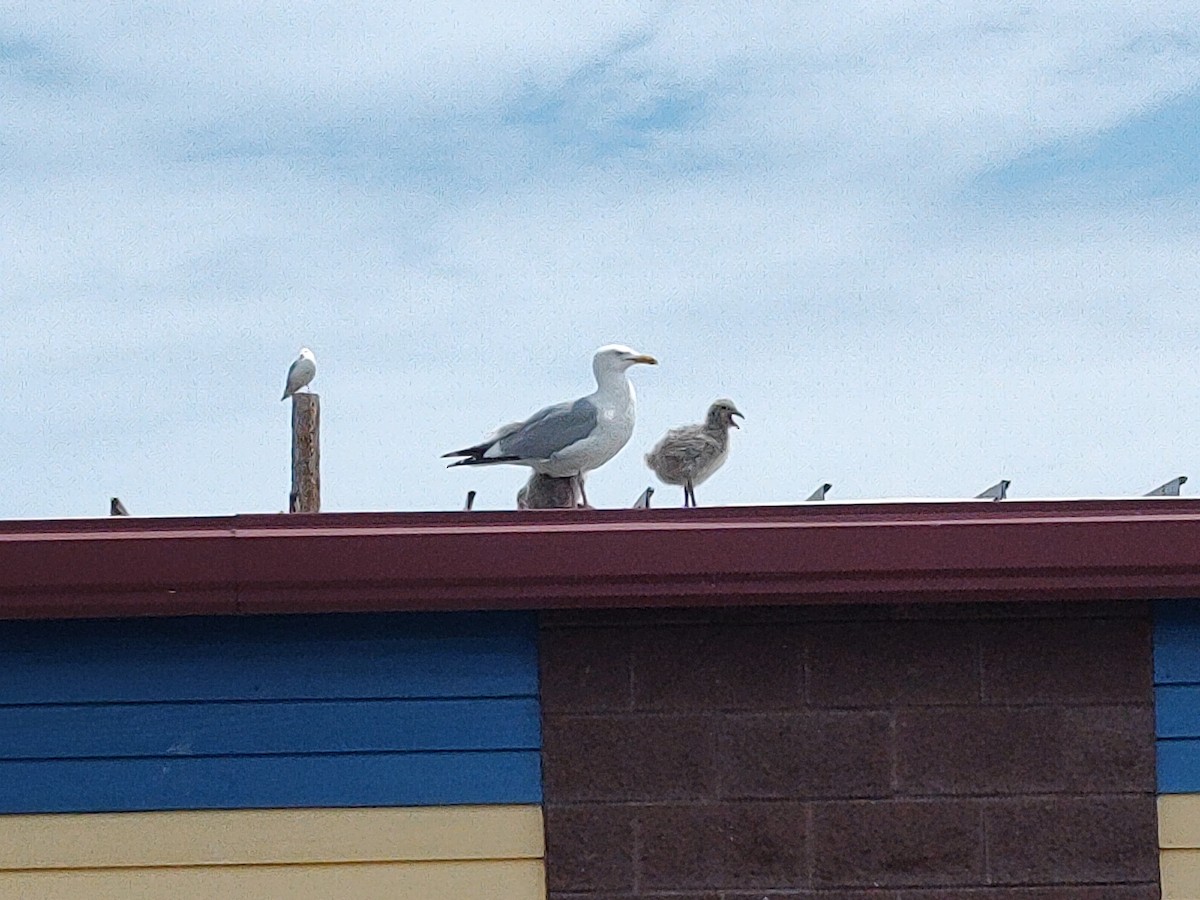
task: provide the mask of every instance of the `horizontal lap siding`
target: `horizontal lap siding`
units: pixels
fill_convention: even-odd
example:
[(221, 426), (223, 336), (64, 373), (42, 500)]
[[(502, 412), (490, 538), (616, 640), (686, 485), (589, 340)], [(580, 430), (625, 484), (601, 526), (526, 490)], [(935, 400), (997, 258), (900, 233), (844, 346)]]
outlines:
[(544, 897), (544, 875), (541, 860), (464, 861), (460, 862), (262, 866), (193, 867), (126, 871), (110, 869), (99, 870), (0, 872), (0, 895), (25, 900), (184, 900), (228, 900), (232, 898), (330, 900), (531, 900)]
[(536, 627), (533, 615), (459, 613), (12, 623), (0, 624), (0, 812), (15, 813), (326, 806), (395, 806), (540, 802)]
[(428, 698), (537, 696), (535, 619), (530, 615), (498, 613), (428, 614), (285, 616), (26, 622), (0, 622), (0, 704), (51, 704), (99, 702)]
[(1200, 896), (1200, 601), (1164, 601), (1156, 604), (1154, 641), (1159, 835), (1162, 894), (1164, 900), (1194, 900)]
[(217, 865), (270, 865), (362, 862), (538, 859), (542, 856), (543, 832), (541, 809), (535, 806), (492, 806), (255, 810), (0, 816), (0, 870), (121, 868), (125, 869)]
[(540, 801), (538, 750), (516, 752), (295, 755), (184, 758), (49, 760), (0, 762), (0, 801), (8, 812), (52, 812), (362, 806), (394, 806), (495, 803), (535, 803)]
[(1156, 685), (1200, 684), (1200, 601), (1161, 601), (1155, 604), (1155, 635), (1154, 664)]
[(1200, 601), (1164, 601), (1155, 605), (1154, 649), (1158, 789), (1161, 794), (1185, 794), (1200, 791)]
[(1170, 794), (1159, 797), (1159, 834), (1161, 850), (1160, 866), (1162, 877), (1163, 897), (1167, 900), (1194, 900), (1200, 896), (1200, 794)]
[(192, 757), (220, 755), (487, 750), (536, 750), (539, 746), (538, 702), (533, 697), (459, 700), (379, 700), (122, 704), (0, 707), (0, 761), (54, 758)]
[(135, 898), (338, 898), (387, 898), (391, 900), (475, 900), (540, 900), (544, 898), (543, 829), (539, 806), (460, 806), (456, 807), (206, 811), (103, 814), (0, 816), (0, 897), (111, 900)]

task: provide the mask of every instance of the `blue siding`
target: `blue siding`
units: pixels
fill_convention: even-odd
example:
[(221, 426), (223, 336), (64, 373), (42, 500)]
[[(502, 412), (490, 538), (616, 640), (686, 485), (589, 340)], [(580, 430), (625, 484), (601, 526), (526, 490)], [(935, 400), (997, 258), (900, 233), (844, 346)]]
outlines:
[(1158, 789), (1160, 793), (1200, 793), (1200, 601), (1182, 601), (1162, 601), (1155, 604), (1154, 640), (1154, 675), (1155, 685)]
[(1161, 601), (1155, 604), (1154, 649), (1154, 671), (1156, 684), (1200, 684), (1200, 601)]
[(541, 802), (538, 751), (479, 753), (354, 754), (78, 760), (0, 762), (0, 810), (10, 813), (252, 808), (437, 805)]
[(1157, 732), (1158, 738), (1183, 738), (1200, 736), (1200, 685), (1157, 685), (1155, 689)]
[(1157, 741), (1156, 750), (1158, 793), (1200, 793), (1200, 740), (1170, 739)]
[(539, 749), (539, 709), (534, 698), (362, 701), (106, 704), (0, 707), (0, 760), (9, 759), (228, 755), (442, 750)]
[(263, 807), (526, 803), (540, 801), (536, 617), (532, 614), (461, 613), (210, 618), (0, 623), (0, 813)]
[(536, 696), (536, 617), (525, 614), (460, 613), (432, 614), (289, 616), (0, 623), (0, 704), (125, 701)]

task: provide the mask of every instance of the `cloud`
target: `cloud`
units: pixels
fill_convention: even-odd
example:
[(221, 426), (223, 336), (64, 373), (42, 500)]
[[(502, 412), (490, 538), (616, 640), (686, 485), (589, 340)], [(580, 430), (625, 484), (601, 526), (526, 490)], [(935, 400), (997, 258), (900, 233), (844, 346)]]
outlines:
[(19, 38), (8, 40), (0, 41), (0, 78), (9, 90), (22, 87), (40, 89), (61, 88), (71, 81), (69, 69), (47, 49), (31, 41)]
[(141, 513), (278, 510), (287, 494), (287, 418), (278, 383), (301, 342), (317, 350), (324, 407), (327, 509), (456, 508), (472, 486), (485, 506), (511, 506), (521, 471), (444, 472), (436, 455), (515, 417), (590, 388), (589, 357), (596, 345), (618, 339), (662, 357), (662, 368), (636, 372), (641, 414), (633, 445), (588, 483), (593, 501), (624, 506), (649, 482), (639, 455), (667, 427), (696, 419), (715, 396), (731, 395), (749, 416), (729, 466), (700, 493), (705, 503), (801, 498), (826, 479), (839, 497), (976, 492), (1002, 475), (1014, 478), (1014, 495), (1132, 490), (1187, 471), (1186, 360), (1197, 327), (1194, 207), (1177, 199), (1195, 180), (1185, 129), (1200, 82), (1191, 2), (1022, 5), (993, 0), (943, 5), (895, 1), (845, 4), (728, 4), (706, 11), (671, 3), (495, 6), (222, 3), (197, 11), (43, 3), (0, 14), (0, 217), (0, 290), (9, 313), (0, 373), (6, 420), (0, 452), (20, 477), (5, 484), (0, 516), (98, 512), (115, 492)]
[[(706, 97), (701, 86), (667, 78), (648, 63), (637, 59), (638, 52), (645, 49), (654, 36), (646, 32), (618, 40), (610, 50), (582, 65), (551, 86), (528, 82), (502, 115), (502, 123), (523, 133), (535, 150), (543, 155), (564, 152), (575, 162), (586, 165), (629, 156), (654, 164), (698, 165), (698, 158), (687, 159), (686, 137), (703, 126)], [(685, 146), (677, 146), (682, 137)]]
[(1200, 160), (1196, 153), (1196, 124), (1200, 119), (1200, 93), (1189, 93), (1134, 115), (1118, 125), (1071, 140), (1062, 140), (1031, 150), (1000, 167), (981, 175), (975, 186), (979, 194), (992, 200), (1027, 201), (1041, 200), (1060, 204), (1085, 203), (1116, 206), (1195, 190), (1200, 183)]

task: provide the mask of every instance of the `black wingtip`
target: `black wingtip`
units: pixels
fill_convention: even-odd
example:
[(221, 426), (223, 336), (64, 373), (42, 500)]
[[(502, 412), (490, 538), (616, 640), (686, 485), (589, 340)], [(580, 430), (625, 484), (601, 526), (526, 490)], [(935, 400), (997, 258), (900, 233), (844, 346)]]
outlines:
[(443, 454), (441, 458), (464, 457), (482, 457), (491, 447), (492, 443), (484, 443), (460, 449)]
[(501, 463), (516, 462), (522, 458), (515, 456), (493, 457), (484, 458), (480, 456), (476, 456), (471, 458), (461, 459), (448, 465), (447, 468), (459, 466), (486, 465)]

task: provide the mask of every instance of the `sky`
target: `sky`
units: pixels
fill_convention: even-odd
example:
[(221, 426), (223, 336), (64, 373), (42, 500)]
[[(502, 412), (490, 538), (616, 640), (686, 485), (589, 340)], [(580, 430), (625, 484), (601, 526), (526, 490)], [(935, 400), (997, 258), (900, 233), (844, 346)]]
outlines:
[[(713, 399), (730, 396), (746, 415), (725, 467), (696, 491), (701, 505), (792, 502), (831, 481), (830, 499), (971, 496), (1003, 477), (1013, 497), (1135, 496), (1181, 473), (1200, 477), (1195, 354), (1200, 327), (1200, 26), (1193, 0), (764, 2), (711, 4), (608, 2), (76, 3), (0, 4), (0, 519), (104, 515), (114, 494), (136, 515), (202, 515), (285, 510), (290, 482), (290, 405), (279, 400), (287, 367), (303, 344), (317, 354), (324, 511), (459, 509), (469, 488), (483, 508), (513, 508), (524, 468), (445, 469), (439, 454), (478, 441), (497, 425), (592, 390), (591, 353), (613, 341), (659, 357), (661, 366), (634, 368), (639, 420), (630, 445), (587, 480), (594, 506), (628, 506), (653, 479), (641, 457), (667, 428), (699, 420)], [(659, 485), (656, 506), (681, 504), (681, 490)]]

